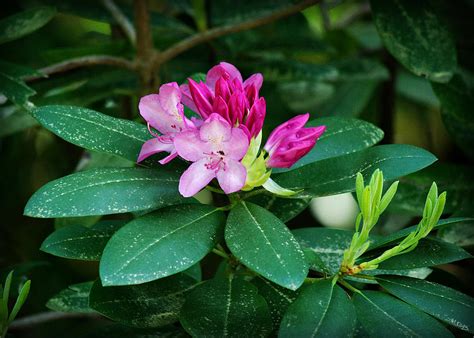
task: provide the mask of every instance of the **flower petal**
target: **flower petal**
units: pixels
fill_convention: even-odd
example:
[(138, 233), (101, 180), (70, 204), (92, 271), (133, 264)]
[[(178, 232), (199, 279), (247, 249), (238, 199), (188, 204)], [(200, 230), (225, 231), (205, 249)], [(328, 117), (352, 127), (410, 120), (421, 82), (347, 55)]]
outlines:
[(227, 80), (228, 79), (232, 81), (237, 78), (241, 83), (243, 80), (241, 74), (235, 66), (229, 63), (225, 62), (221, 62), (220, 64), (213, 67), (209, 70), (206, 76), (206, 83), (213, 93), (214, 92), (216, 83), (219, 78), (223, 77)]
[(259, 91), (263, 83), (263, 76), (261, 73), (257, 73), (250, 76), (250, 77), (243, 82), (243, 86), (245, 90), (246, 89), (252, 85), (254, 85), (257, 92)]
[(204, 122), (200, 129), (200, 137), (202, 141), (209, 142), (212, 144), (208, 146), (213, 148), (220, 145), (220, 144), (229, 140), (231, 136), (231, 127), (229, 123), (222, 117), (218, 114), (214, 113)]
[(220, 186), (225, 193), (228, 194), (241, 190), (245, 184), (247, 173), (245, 167), (238, 161), (231, 159), (227, 159), (226, 162), (225, 169), (220, 169), (217, 173), (217, 178)]
[(195, 162), (201, 159), (206, 156), (203, 152), (207, 152), (207, 148), (205, 143), (201, 141), (199, 137), (199, 133), (196, 129), (191, 131), (187, 131), (176, 134), (174, 138), (174, 146), (179, 156), (186, 160)]
[(179, 186), (179, 191), (183, 197), (190, 197), (194, 195), (206, 186), (212, 179), (216, 177), (215, 171), (206, 168), (207, 160), (208, 159), (204, 158), (192, 164), (182, 175), (180, 179)]
[(290, 134), (294, 133), (296, 129), (302, 128), (309, 119), (309, 113), (296, 116), (285, 122), (273, 130), (270, 134), (264, 147), (264, 149), (268, 152), (282, 140), (290, 133)]
[(204, 83), (197, 83), (190, 78), (189, 81), (189, 88), (195, 105), (201, 117), (206, 118), (212, 113), (212, 107), (213, 95)]
[(142, 161), (148, 157), (154, 154), (165, 151), (171, 153), (175, 152), (174, 151), (174, 147), (173, 143), (165, 143), (161, 142), (158, 138), (152, 138), (143, 144), (137, 160), (137, 164), (138, 163)]
[(183, 104), (193, 111), (197, 113), (198, 113), (198, 110), (192, 98), (192, 96), (188, 84), (184, 84), (180, 86), (180, 88), (182, 95), (182, 100)]
[(224, 144), (224, 151), (227, 157), (234, 160), (240, 160), (244, 157), (247, 152), (249, 145), (249, 138), (245, 131), (240, 128), (232, 128), (231, 135), (230, 139)]

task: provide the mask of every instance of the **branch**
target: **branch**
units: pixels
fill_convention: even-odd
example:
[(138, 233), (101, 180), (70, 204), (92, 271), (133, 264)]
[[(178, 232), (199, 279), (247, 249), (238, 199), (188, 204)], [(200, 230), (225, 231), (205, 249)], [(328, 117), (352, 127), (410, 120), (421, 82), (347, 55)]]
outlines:
[(102, 318), (96, 313), (77, 313), (55, 312), (44, 312), (28, 316), (15, 320), (9, 325), (8, 330), (18, 330), (27, 329), (35, 326), (41, 324), (52, 321), (63, 319), (86, 318)]
[[(107, 65), (125, 68), (127, 69), (134, 70), (135, 66), (132, 62), (126, 59), (118, 57), (103, 55), (91, 55), (87, 56), (79, 57), (68, 60), (39, 69), (38, 71), (47, 76), (86, 66), (103, 65)], [(44, 76), (38, 75), (40, 76), (32, 76), (24, 78), (25, 81), (31, 81), (43, 78)]]
[(217, 27), (194, 35), (175, 44), (164, 51), (155, 55), (154, 68), (158, 68), (161, 64), (194, 47), (200, 44), (225, 35), (255, 28), (272, 22), (287, 16), (294, 14), (320, 2), (322, 0), (305, 0), (303, 1), (274, 12), (267, 16), (256, 19), (252, 19), (233, 25), (226, 25), (221, 27)]
[(148, 0), (134, 0), (135, 25), (137, 34), (136, 59), (136, 65), (140, 78), (142, 89), (146, 91), (153, 87), (154, 73), (152, 68), (154, 57), (156, 52), (153, 46), (153, 42), (149, 16)]
[(113, 0), (102, 0), (104, 7), (110, 12), (112, 16), (121, 28), (134, 47), (136, 44), (136, 33), (133, 25), (120, 9), (114, 2)]

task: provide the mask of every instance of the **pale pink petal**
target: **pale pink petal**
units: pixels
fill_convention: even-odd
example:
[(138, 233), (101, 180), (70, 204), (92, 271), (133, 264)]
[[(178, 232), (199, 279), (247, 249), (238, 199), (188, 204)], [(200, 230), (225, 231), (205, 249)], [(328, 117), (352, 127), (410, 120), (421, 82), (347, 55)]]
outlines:
[(208, 184), (212, 179), (216, 177), (215, 171), (206, 168), (207, 160), (205, 158), (193, 163), (182, 175), (180, 179), (179, 186), (179, 192), (185, 197), (190, 197), (196, 194)]
[(187, 131), (176, 134), (174, 138), (174, 146), (179, 156), (180, 156), (186, 160), (195, 162), (206, 156), (203, 152), (207, 152), (207, 148), (205, 143), (200, 140), (199, 136), (199, 132), (196, 130), (190, 130), (192, 131)]
[(159, 92), (159, 101), (163, 110), (168, 114), (175, 116), (179, 118), (183, 115), (183, 105), (180, 103), (181, 99), (181, 93), (177, 83), (172, 81), (172, 83), (168, 83), (161, 86)]
[(162, 143), (158, 138), (154, 138), (145, 142), (142, 146), (140, 153), (138, 157), (137, 162), (141, 162), (142, 161), (148, 157), (154, 154), (165, 151), (170, 153), (174, 151), (174, 145), (171, 143)]
[(202, 124), (200, 131), (200, 136), (201, 140), (206, 142), (210, 142), (212, 147), (217, 146), (226, 141), (231, 137), (231, 127), (229, 123), (223, 118), (219, 114), (214, 113)]
[(240, 73), (236, 67), (229, 63), (225, 62), (221, 62), (220, 64), (213, 67), (209, 70), (206, 76), (206, 84), (212, 92), (214, 92), (216, 83), (219, 78), (224, 77), (226, 80), (229, 79), (232, 81), (237, 78), (241, 82), (243, 81), (242, 77)]
[(224, 148), (223, 150), (228, 158), (235, 160), (240, 160), (244, 157), (247, 152), (249, 144), (249, 140), (248, 136), (245, 131), (240, 128), (232, 128), (231, 136), (229, 140), (223, 144)]
[(188, 84), (184, 84), (180, 86), (180, 88), (182, 95), (182, 100), (183, 104), (193, 111), (197, 113), (198, 113), (198, 110), (192, 98), (192, 96)]
[(176, 153), (178, 152), (174, 151), (172, 153), (161, 160), (158, 162), (163, 165), (168, 163), (179, 155)]
[(225, 193), (228, 194), (241, 190), (245, 184), (247, 173), (245, 167), (238, 161), (227, 158), (225, 168), (219, 170), (216, 175), (220, 186)]
[(244, 88), (245, 89), (251, 86), (252, 85), (254, 85), (257, 92), (259, 91), (263, 83), (263, 75), (259, 73), (257, 73), (252, 75), (242, 83)]

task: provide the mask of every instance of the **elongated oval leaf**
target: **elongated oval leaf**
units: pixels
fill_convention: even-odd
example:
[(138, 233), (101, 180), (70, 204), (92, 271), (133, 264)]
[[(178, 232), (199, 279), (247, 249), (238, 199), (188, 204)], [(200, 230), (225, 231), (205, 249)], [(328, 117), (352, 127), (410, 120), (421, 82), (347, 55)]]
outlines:
[(291, 304), (282, 321), (278, 337), (347, 337), (351, 336), (355, 328), (356, 322), (356, 316), (354, 307), (348, 296), (339, 286), (333, 285), (331, 280), (325, 280), (316, 282), (303, 290), (296, 300)]
[(46, 305), (49, 309), (56, 311), (65, 312), (84, 313), (88, 313), (95, 312), (89, 306), (89, 296), (91, 288), (92, 288), (93, 282), (86, 282), (83, 283), (72, 285), (56, 294), (56, 295), (49, 299)]
[(425, 312), (451, 325), (472, 333), (474, 332), (474, 299), (460, 292), (436, 283), (408, 277), (388, 276), (377, 279), (381, 286), (397, 297)]
[(231, 210), (227, 222), (225, 232), (225, 240), (232, 253), (246, 266), (279, 285), (295, 291), (302, 284), (308, 272), (308, 268), (302, 251), (298, 243), (285, 225), (274, 215), (267, 210), (254, 204), (246, 202), (242, 202)]
[(64, 227), (57, 230), (47, 237), (41, 246), (41, 250), (50, 254), (61, 257), (73, 259), (99, 261), (103, 250), (108, 241), (117, 230), (124, 225), (124, 221), (103, 221), (91, 227), (84, 226), (75, 224)]
[(393, 257), (383, 262), (379, 266), (380, 269), (392, 270), (409, 269), (434, 266), (453, 262), (472, 257), (469, 253), (453, 244), (434, 238), (425, 238), (419, 242), (416, 248), (408, 253)]
[(24, 36), (31, 33), (40, 28), (50, 21), (56, 13), (56, 10), (52, 7), (44, 7), (44, 6), (27, 10), (0, 20), (0, 44), (23, 37)]
[(373, 337), (379, 337), (382, 332), (384, 337), (398, 337), (402, 336), (419, 337), (452, 337), (452, 334), (441, 324), (431, 317), (412, 306), (401, 301), (387, 294), (376, 291), (365, 291), (361, 294), (356, 294), (353, 299), (358, 319), (366, 331)]
[(195, 286), (195, 280), (190, 277), (183, 274), (173, 276), (156, 281), (139, 285), (127, 286), (103, 287), (99, 281), (95, 282), (90, 292), (90, 299), (89, 304), (91, 308), (111, 319), (127, 325), (143, 328), (148, 328), (164, 326), (172, 323), (178, 320), (178, 315), (185, 300), (184, 294)]
[(294, 291), (284, 288), (269, 281), (264, 278), (260, 277), (261, 278), (254, 278), (252, 281), (253, 284), (257, 286), (260, 295), (262, 295), (266, 301), (268, 305), (272, 319), (273, 325), (273, 329), (276, 330), (279, 328), (281, 320), (287, 309), (290, 304), (297, 298), (300, 289)]
[(100, 265), (100, 274), (103, 286), (138, 284), (168, 276), (187, 269), (202, 259), (214, 246), (221, 236), (225, 219), (223, 212), (211, 206), (196, 204), (191, 204), (164, 208), (136, 219), (127, 224), (112, 237), (104, 250)]
[(26, 105), (28, 101), (28, 98), (36, 93), (34, 90), (29, 87), (21, 80), (17, 78), (14, 78), (1, 72), (0, 73), (0, 94), (2, 94), (15, 104), (22, 106)]
[(303, 199), (296, 199), (280, 198), (276, 195), (272, 194), (265, 195), (261, 195), (255, 196), (249, 199), (250, 202), (257, 204), (268, 210), (276, 216), (283, 222), (285, 223), (297, 216), (306, 209), (312, 199), (307, 198)]
[(224, 278), (216, 278), (198, 286), (187, 296), (180, 315), (180, 321), (186, 331), (194, 337), (265, 337), (271, 330), (271, 320), (268, 307), (263, 297), (259, 295), (256, 287), (242, 279), (231, 275)]
[(371, 0), (371, 6), (375, 24), (385, 46), (396, 59), (408, 69), (418, 76), (427, 76), (431, 81), (440, 82), (447, 82), (452, 76), (457, 64), (455, 44), (447, 26), (440, 18), (432, 1), (390, 0), (381, 1)]
[(328, 117), (315, 119), (309, 122), (307, 126), (317, 126), (326, 125), (326, 132), (319, 138), (315, 147), (305, 156), (296, 163), (289, 169), (280, 169), (274, 170), (275, 173), (293, 170), (308, 164), (328, 158), (335, 157), (352, 153), (372, 146), (380, 141), (383, 137), (383, 131), (372, 124), (361, 120), (350, 118)]
[(32, 111), (32, 115), (36, 118), (41, 125), (55, 134), (69, 142), (87, 149), (111, 154), (123, 157), (134, 162), (136, 161), (141, 147), (151, 136), (145, 126), (135, 122), (116, 118), (88, 109), (80, 107), (53, 105), (40, 107)]
[(24, 214), (28, 216), (44, 218), (99, 215), (112, 214), (151, 209), (182, 202), (184, 201), (177, 189), (179, 178), (179, 173), (162, 168), (158, 169), (116, 168), (99, 168), (73, 174), (48, 183), (36, 192), (30, 199), (25, 207)]
[(408, 145), (393, 144), (389, 145), (376, 146), (368, 149), (342, 156), (327, 159), (312, 163), (291, 171), (275, 175), (274, 180), (283, 187), (293, 190), (305, 189), (303, 192), (294, 196), (299, 198), (308, 197), (315, 197), (331, 195), (355, 190), (355, 178), (358, 172), (362, 173), (367, 180), (374, 170), (378, 168), (383, 171), (385, 180), (391, 180), (419, 170), (433, 163), (436, 159), (432, 154), (423, 149)]

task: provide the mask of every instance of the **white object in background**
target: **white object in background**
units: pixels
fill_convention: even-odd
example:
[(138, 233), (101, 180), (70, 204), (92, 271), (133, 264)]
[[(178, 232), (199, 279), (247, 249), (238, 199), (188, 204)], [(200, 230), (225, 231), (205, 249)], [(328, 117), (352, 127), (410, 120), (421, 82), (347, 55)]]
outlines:
[(354, 228), (355, 220), (359, 211), (357, 204), (351, 193), (343, 193), (343, 194), (314, 198), (310, 204), (310, 210), (313, 216), (324, 226), (329, 227), (343, 229), (350, 229)]

